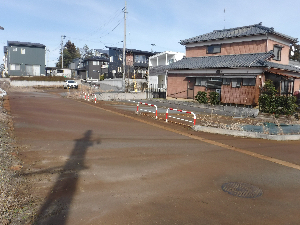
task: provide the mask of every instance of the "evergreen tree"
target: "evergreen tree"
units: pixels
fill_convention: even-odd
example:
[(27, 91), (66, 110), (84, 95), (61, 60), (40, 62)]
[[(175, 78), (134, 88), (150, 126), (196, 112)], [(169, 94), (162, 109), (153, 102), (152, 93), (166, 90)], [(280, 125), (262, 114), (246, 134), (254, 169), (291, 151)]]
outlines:
[[(80, 58), (81, 56), (79, 48), (77, 48), (70, 40), (64, 45), (63, 54), (63, 64), (64, 68), (67, 68), (72, 61), (77, 58)], [(61, 52), (59, 57), (58, 62), (56, 65), (56, 67), (62, 68), (61, 67), (62, 64), (61, 59)]]

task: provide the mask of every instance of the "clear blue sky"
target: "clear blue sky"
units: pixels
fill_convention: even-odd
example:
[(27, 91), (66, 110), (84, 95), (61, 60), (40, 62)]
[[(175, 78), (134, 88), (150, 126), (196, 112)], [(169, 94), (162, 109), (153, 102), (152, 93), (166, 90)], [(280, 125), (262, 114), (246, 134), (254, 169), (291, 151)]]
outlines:
[[(300, 39), (299, 13), (300, 5), (300, 0), (278, 0), (272, 1), (260, 0), (148, 0), (127, 0), (127, 47), (147, 51), (170, 51), (185, 52), (185, 47), (179, 44), (180, 40), (189, 38), (220, 29), (250, 25), (262, 22), (264, 26), (274, 27), (275, 31)], [(121, 47), (124, 34), (124, 15), (122, 11), (125, 5), (125, 0), (25, 0), (0, 0), (0, 26), (4, 27), (4, 30), (0, 30), (1, 62), (3, 57), (3, 47), (10, 41), (31, 42), (45, 44), (50, 51), (46, 57), (49, 62), (48, 66), (54, 66), (59, 56), (61, 36), (66, 35), (65, 43), (68, 39), (81, 49), (85, 44), (91, 49), (100, 49), (106, 46)], [(157, 45), (152, 48), (151, 44)]]

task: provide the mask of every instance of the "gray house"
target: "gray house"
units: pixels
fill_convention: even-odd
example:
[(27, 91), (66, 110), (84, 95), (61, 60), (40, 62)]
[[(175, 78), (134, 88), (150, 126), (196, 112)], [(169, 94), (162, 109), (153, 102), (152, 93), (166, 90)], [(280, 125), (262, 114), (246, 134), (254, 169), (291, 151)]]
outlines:
[(45, 45), (38, 43), (21, 42), (15, 41), (8, 41), (6, 46), (4, 48), (5, 73), (10, 76), (38, 76), (45, 75)]
[(99, 79), (100, 81), (100, 76), (103, 75), (106, 79), (108, 72), (108, 65), (109, 59), (106, 57), (93, 56), (83, 60), (83, 66), (77, 69), (77, 75), (82, 79)]

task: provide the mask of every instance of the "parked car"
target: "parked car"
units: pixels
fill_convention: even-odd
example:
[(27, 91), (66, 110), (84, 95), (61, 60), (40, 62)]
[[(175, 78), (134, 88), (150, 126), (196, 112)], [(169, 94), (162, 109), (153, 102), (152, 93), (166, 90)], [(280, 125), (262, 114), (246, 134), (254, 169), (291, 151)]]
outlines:
[(67, 80), (64, 85), (64, 89), (70, 88), (74, 88), (78, 89), (78, 85), (76, 81), (72, 80)]

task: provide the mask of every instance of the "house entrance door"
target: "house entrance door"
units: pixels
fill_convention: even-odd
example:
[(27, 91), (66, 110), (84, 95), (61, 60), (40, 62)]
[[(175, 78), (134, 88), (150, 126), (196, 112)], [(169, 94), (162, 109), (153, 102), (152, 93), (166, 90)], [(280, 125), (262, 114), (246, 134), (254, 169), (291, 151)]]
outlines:
[(187, 99), (194, 99), (194, 89), (192, 88), (188, 88), (187, 95)]

